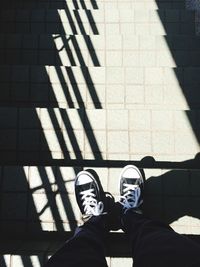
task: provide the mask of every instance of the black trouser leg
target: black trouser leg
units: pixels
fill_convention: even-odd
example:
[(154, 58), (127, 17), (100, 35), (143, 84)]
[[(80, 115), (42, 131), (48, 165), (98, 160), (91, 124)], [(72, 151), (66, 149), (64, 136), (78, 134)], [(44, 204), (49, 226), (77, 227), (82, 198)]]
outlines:
[(78, 267), (82, 266), (93, 267), (107, 267), (104, 251), (104, 239), (107, 232), (104, 225), (104, 218), (101, 216), (91, 218), (87, 223), (82, 226), (77, 228), (75, 233), (73, 237), (65, 243), (65, 245), (61, 248), (50, 258), (45, 267)]
[(146, 218), (142, 215), (136, 213), (132, 210), (130, 210), (125, 213), (122, 218), (123, 230), (127, 233), (130, 238), (132, 249), (133, 259), (134, 263), (134, 267), (194, 267), (200, 266), (200, 246), (195, 242), (173, 231), (173, 229), (163, 223), (151, 220)]

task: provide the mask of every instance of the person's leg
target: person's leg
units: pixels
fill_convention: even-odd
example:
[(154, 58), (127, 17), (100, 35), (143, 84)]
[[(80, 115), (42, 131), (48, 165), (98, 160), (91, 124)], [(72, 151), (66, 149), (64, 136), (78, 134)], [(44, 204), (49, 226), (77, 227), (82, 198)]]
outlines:
[(128, 235), (130, 239), (132, 248), (134, 267), (175, 267), (192, 267), (200, 266), (200, 246), (194, 242), (176, 233), (166, 224), (148, 219), (143, 216), (140, 207), (143, 201), (142, 195), (144, 182), (142, 175), (138, 168), (132, 165), (124, 167), (120, 176), (120, 192), (121, 198), (120, 203), (122, 207), (121, 227)]
[(44, 267), (77, 267), (81, 266), (94, 267), (107, 267), (104, 251), (104, 241), (107, 231), (105, 230), (104, 219), (101, 215), (96, 217), (93, 217), (86, 223), (82, 226), (77, 228), (73, 237), (65, 243), (65, 245), (56, 252), (50, 259)]
[(123, 229), (127, 234), (130, 239), (134, 264), (134, 267), (170, 267), (195, 267), (200, 266), (200, 246), (195, 242), (175, 232), (167, 225), (161, 222), (156, 221), (146, 218), (141, 214), (134, 212), (134, 210), (130, 209), (122, 217)]
[(83, 226), (77, 228), (75, 234), (70, 240), (66, 242), (64, 246), (60, 249), (50, 258), (45, 267), (78, 267), (82, 266), (93, 267), (107, 267), (107, 265), (104, 253), (104, 240), (106, 235), (109, 231), (108, 221), (107, 218), (107, 214), (105, 211), (104, 199), (98, 183), (92, 174), (86, 171), (80, 171), (75, 180), (75, 189), (76, 199), (81, 212), (83, 216), (84, 223)]

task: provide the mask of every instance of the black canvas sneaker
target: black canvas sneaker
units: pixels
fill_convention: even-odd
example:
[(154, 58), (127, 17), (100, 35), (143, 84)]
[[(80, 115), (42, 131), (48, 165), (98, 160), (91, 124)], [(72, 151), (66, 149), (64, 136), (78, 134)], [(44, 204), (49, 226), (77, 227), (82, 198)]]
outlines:
[(120, 199), (119, 203), (122, 205), (124, 214), (128, 209), (134, 209), (140, 213), (141, 213), (140, 209), (139, 209), (141, 205), (143, 202), (143, 196), (144, 180), (142, 175), (140, 171), (136, 166), (132, 165), (128, 165), (123, 168), (123, 169), (120, 175)]
[(104, 205), (103, 200), (102, 193), (98, 184), (96, 180), (92, 174), (90, 172), (86, 171), (82, 171), (77, 174), (75, 181), (75, 193), (77, 202), (83, 216), (83, 220), (86, 221), (92, 217), (93, 216), (98, 216), (103, 214), (107, 214), (104, 211)]

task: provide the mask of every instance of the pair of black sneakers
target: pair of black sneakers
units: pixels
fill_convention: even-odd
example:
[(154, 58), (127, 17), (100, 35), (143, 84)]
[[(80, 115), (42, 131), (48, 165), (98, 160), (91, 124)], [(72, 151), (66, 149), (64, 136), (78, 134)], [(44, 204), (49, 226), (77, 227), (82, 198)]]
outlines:
[[(77, 202), (83, 216), (83, 220), (86, 219), (85, 221), (89, 219), (94, 216), (97, 216), (109, 213), (113, 211), (108, 209), (106, 203), (105, 198), (101, 191), (99, 184), (95, 178), (90, 172), (86, 171), (82, 171), (77, 174), (75, 181), (75, 193)], [(116, 205), (113, 206), (113, 210), (117, 204), (121, 209), (122, 213), (126, 213), (127, 210), (132, 209), (138, 210), (143, 202), (143, 196), (144, 180), (142, 175), (140, 171), (136, 166), (132, 165), (126, 165), (122, 170), (119, 178), (119, 189), (120, 197), (119, 202), (115, 203)]]

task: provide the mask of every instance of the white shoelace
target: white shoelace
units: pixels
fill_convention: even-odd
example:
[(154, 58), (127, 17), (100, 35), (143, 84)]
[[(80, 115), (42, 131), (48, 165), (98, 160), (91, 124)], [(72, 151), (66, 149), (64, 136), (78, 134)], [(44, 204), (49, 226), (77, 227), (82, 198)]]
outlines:
[(142, 202), (138, 203), (140, 195), (141, 195), (141, 190), (139, 186), (137, 185), (128, 184), (124, 184), (125, 188), (126, 187), (123, 191), (125, 193), (123, 197), (122, 195), (121, 198), (120, 203), (123, 205), (124, 209), (135, 208), (139, 206)]
[(94, 189), (90, 189), (80, 192), (80, 195), (82, 195), (81, 200), (83, 200), (83, 203), (85, 215), (92, 215), (97, 216), (102, 214), (103, 212), (104, 206), (103, 202), (96, 202), (98, 201), (94, 198), (95, 196), (94, 192), (93, 194)]

